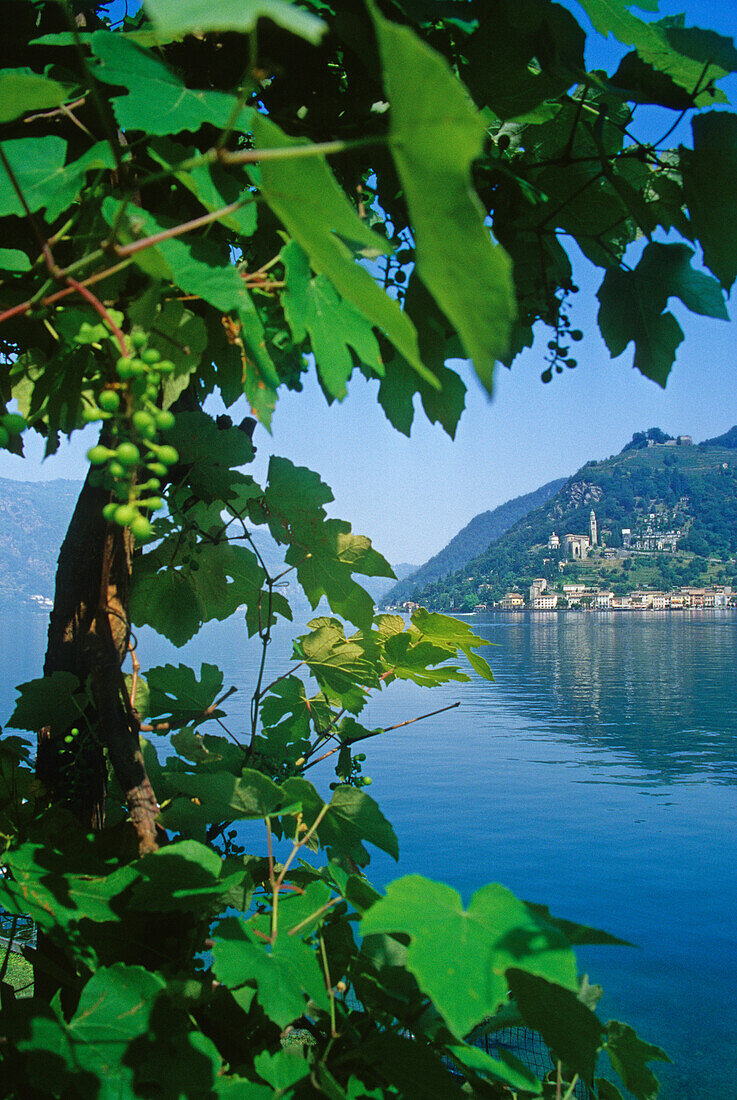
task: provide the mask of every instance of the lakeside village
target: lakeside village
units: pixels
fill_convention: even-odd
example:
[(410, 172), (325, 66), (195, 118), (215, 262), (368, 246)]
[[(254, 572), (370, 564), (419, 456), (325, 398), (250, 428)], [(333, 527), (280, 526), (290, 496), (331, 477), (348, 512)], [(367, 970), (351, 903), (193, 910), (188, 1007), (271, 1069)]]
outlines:
[[(550, 584), (546, 578), (534, 578), (526, 594), (518, 590), (509, 591), (497, 602), (480, 602), (473, 607), (473, 613), (495, 610), (509, 611), (616, 610), (649, 611), (737, 608), (737, 590), (730, 585), (692, 586), (685, 585), (668, 591), (641, 588), (626, 594), (615, 594), (612, 590), (575, 583)], [(659, 530), (654, 513), (649, 524), (641, 533), (622, 528), (622, 548), (601, 548), (605, 558), (615, 559), (638, 553), (667, 552), (674, 553), (683, 532), (679, 529)], [(599, 546), (596, 514), (592, 508), (588, 534), (565, 534), (562, 540), (554, 530), (548, 539), (547, 548), (563, 555), (558, 568), (564, 570), (566, 562), (587, 560), (593, 549)], [(406, 601), (398, 608), (411, 614), (419, 605), (412, 601)], [(482, 583), (478, 594), (493, 587)]]

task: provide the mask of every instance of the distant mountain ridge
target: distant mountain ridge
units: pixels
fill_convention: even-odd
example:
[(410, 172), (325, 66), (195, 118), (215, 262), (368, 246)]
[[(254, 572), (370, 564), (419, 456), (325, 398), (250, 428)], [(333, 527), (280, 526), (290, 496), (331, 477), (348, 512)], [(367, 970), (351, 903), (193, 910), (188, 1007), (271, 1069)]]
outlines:
[[(549, 591), (562, 590), (562, 581), (607, 587), (622, 595), (644, 585), (657, 589), (709, 583), (737, 583), (737, 425), (721, 436), (693, 445), (687, 435), (675, 439), (656, 429), (636, 434), (620, 453), (602, 461), (591, 460), (578, 470), (549, 499), (529, 511), (481, 553), (448, 576), (428, 582), (412, 598), (432, 609), (464, 611), (499, 601), (508, 590), (524, 591), (534, 578), (545, 578)], [(585, 560), (574, 560), (564, 545), (567, 533), (586, 538), (594, 510), (599, 540)]]
[(526, 514), (551, 498), (565, 483), (565, 477), (552, 481), (531, 492), (512, 499), (494, 509), (478, 514), (437, 554), (392, 587), (383, 597), (386, 604), (396, 604), (409, 599), (413, 591), (460, 568), (486, 550), (488, 546), (502, 535)]
[(51, 481), (29, 482), (0, 478), (0, 598), (9, 599), (37, 594), (48, 598), (53, 596), (57, 560), (61, 542), (65, 534), (81, 488), (81, 482), (60, 479)]

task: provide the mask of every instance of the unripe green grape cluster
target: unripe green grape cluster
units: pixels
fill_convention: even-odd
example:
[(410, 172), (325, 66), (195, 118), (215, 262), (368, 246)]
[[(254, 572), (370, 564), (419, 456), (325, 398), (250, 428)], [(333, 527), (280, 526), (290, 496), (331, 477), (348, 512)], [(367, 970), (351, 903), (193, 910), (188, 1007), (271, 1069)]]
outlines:
[[(112, 481), (113, 498), (103, 509), (103, 518), (129, 529), (137, 539), (146, 539), (154, 532), (151, 523), (142, 510), (155, 511), (162, 507), (161, 480), (179, 460), (175, 447), (155, 441), (159, 433), (174, 427), (175, 417), (169, 410), (162, 410), (156, 405), (162, 376), (173, 373), (175, 366), (171, 361), (163, 359), (157, 349), (147, 348), (148, 336), (136, 329), (129, 337), (129, 354), (120, 357), (116, 364), (116, 379), (108, 384), (98, 396), (96, 405), (88, 407), (82, 415), (87, 422), (109, 420), (115, 446), (95, 445), (86, 454), (91, 465), (107, 472)], [(137, 483), (137, 477), (143, 471), (147, 479)]]
[(10, 441), (11, 437), (19, 435), (27, 428), (27, 423), (22, 415), (15, 413), (5, 413), (0, 416), (0, 448), (6, 448)]
[(371, 777), (362, 775), (362, 765), (366, 758), (366, 753), (359, 753), (351, 758), (351, 768), (350, 773), (347, 777), (343, 779), (341, 784), (333, 782), (329, 786), (331, 790), (335, 790), (339, 785), (347, 785), (359, 788), (371, 785), (372, 781)]

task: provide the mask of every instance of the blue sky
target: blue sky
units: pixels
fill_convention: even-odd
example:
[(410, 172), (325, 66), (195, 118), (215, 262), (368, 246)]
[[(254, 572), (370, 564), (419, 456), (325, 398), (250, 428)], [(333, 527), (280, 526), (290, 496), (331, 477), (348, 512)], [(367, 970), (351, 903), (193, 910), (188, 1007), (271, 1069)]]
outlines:
[[(454, 442), (417, 413), (409, 441), (390, 426), (375, 399), (376, 385), (355, 377), (343, 404), (328, 408), (312, 374), (303, 394), (285, 394), (280, 400), (273, 420), (273, 437), (258, 429), (256, 475), (263, 475), (271, 452), (318, 471), (335, 492), (334, 514), (351, 521), (356, 531), (368, 535), (391, 561), (420, 563), (436, 552), (476, 514), (560, 476), (571, 474), (589, 458), (602, 458), (620, 450), (634, 432), (657, 425), (672, 434), (690, 433), (697, 440), (720, 434), (736, 423), (737, 305), (728, 303), (734, 321), (723, 322), (700, 318), (670, 302), (686, 335), (665, 392), (633, 369), (631, 349), (612, 362), (596, 330), (596, 285), (581, 264), (575, 275), (582, 291), (575, 300), (570, 320), (587, 334), (575, 352), (580, 365), (544, 385), (540, 379), (548, 333), (542, 333), (537, 346), (516, 360), (511, 372), (499, 367), (495, 397), (489, 401), (464, 364), (457, 364), (468, 386), (467, 407)], [(53, 458), (40, 462), (40, 447), (29, 439), (25, 461), (0, 452), (0, 476), (23, 479), (82, 478), (85, 471), (84, 451), (92, 442), (87, 433), (80, 433)], [(737, 14), (729, 2), (679, 3), (660, 3), (662, 15), (685, 10), (687, 24), (705, 25), (732, 36), (737, 28)], [(737, 81), (731, 79), (730, 97), (737, 104)]]

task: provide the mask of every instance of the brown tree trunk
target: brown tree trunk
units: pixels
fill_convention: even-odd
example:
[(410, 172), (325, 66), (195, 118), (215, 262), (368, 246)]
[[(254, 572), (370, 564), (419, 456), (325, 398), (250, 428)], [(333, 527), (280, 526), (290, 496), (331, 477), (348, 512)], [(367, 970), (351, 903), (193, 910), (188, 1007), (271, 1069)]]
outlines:
[(82, 488), (58, 561), (54, 607), (51, 614), (44, 674), (62, 671), (73, 673), (88, 688), (93, 702), (86, 715), (87, 727), (75, 740), (74, 765), (62, 767), (63, 733), (39, 732), (37, 773), (52, 802), (65, 802), (86, 827), (98, 829), (104, 825), (107, 758), (124, 793), (141, 854), (157, 849), (157, 802), (146, 772), (140, 747), (138, 717), (132, 707), (121, 668), (129, 648), (130, 626), (128, 617), (133, 541), (129, 530), (103, 520), (102, 509), (110, 494), (95, 482), (95, 474), (91, 472)]

